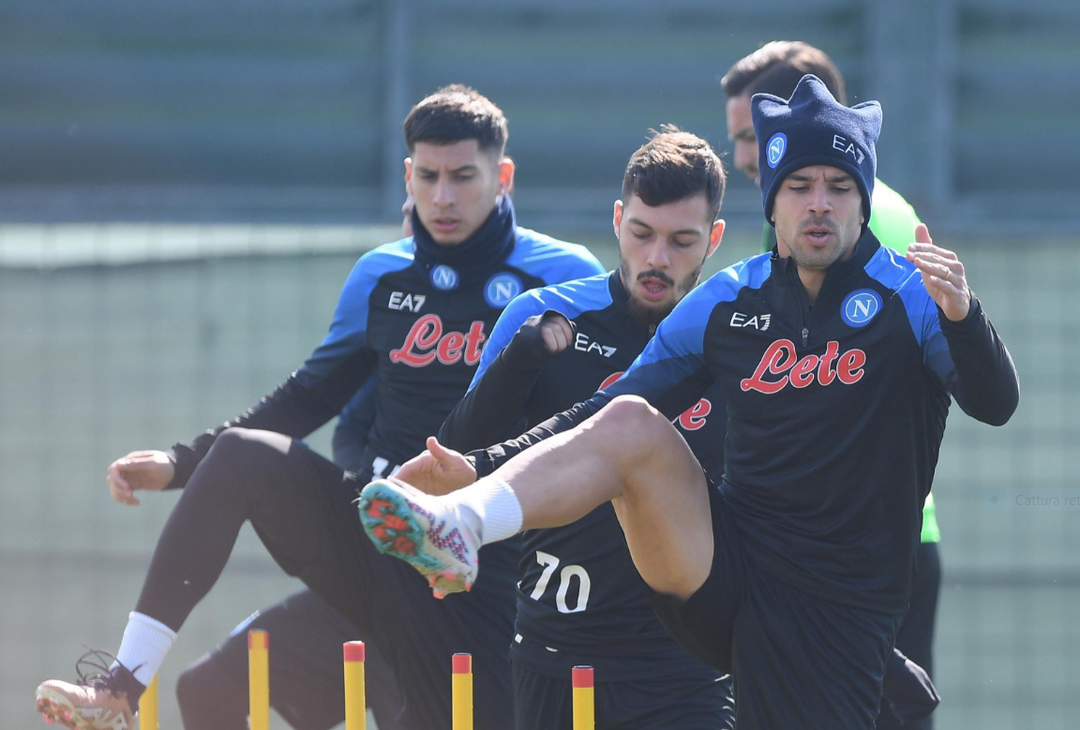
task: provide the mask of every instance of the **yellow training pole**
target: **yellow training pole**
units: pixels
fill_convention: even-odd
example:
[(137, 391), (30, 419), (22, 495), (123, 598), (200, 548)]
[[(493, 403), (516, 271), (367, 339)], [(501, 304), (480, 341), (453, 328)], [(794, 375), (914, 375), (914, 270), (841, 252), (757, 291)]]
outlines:
[(471, 654), (465, 653), (455, 653), (452, 658), (452, 730), (473, 730), (473, 683)]
[(344, 663), (345, 716), (346, 730), (366, 730), (365, 664), (365, 644), (360, 640), (343, 643)]
[(139, 700), (139, 709), (138, 713), (140, 730), (159, 730), (158, 697), (158, 676), (156, 675)]
[(594, 696), (594, 669), (590, 666), (574, 666), (572, 670), (573, 714), (573, 730), (593, 730), (595, 726), (594, 707), (595, 703)]
[(258, 630), (248, 631), (249, 659), (249, 730), (269, 730), (269, 662), (268, 658), (269, 636), (266, 631)]

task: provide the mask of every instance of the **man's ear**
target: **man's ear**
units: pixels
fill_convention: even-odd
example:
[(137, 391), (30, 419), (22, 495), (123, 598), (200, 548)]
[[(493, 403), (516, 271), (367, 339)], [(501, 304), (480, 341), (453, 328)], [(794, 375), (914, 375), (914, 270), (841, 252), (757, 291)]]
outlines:
[(499, 162), (498, 171), (500, 186), (499, 195), (507, 195), (512, 192), (515, 170), (515, 163), (510, 157), (505, 157)]
[(723, 219), (717, 219), (712, 225), (706, 256), (706, 259), (713, 254), (721, 245), (723, 234), (727, 225)]
[(405, 189), (408, 196), (413, 196), (412, 183), (412, 161), (411, 157), (406, 157), (403, 162), (405, 171), (404, 179), (405, 181)]
[(616, 238), (619, 239), (620, 235), (620, 229), (624, 208), (624, 204), (622, 200), (616, 200), (614, 204), (613, 213), (613, 228)]

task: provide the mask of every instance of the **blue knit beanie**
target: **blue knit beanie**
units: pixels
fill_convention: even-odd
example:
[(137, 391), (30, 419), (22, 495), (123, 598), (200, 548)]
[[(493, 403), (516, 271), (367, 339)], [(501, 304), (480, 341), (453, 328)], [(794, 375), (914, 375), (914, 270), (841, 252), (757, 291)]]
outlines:
[(849, 108), (836, 101), (822, 81), (813, 75), (806, 75), (799, 82), (789, 100), (766, 94), (755, 94), (751, 99), (753, 126), (758, 141), (760, 182), (765, 218), (771, 223), (773, 203), (781, 182), (792, 172), (808, 166), (827, 165), (850, 172), (857, 184), (862, 197), (865, 220), (869, 222), (876, 169), (875, 144), (880, 133), (882, 115), (880, 104), (875, 101), (868, 101)]

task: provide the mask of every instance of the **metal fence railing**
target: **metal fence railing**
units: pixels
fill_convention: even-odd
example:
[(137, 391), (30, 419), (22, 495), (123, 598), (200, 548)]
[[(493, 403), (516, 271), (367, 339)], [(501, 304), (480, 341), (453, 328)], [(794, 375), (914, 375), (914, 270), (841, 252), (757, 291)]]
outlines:
[[(510, 151), (519, 161), (518, 193), (521, 209), (554, 221), (603, 227), (586, 213), (610, 196), (617, 174), (648, 128), (672, 121), (727, 149), (719, 77), (735, 60), (772, 38), (800, 38), (826, 48), (846, 74), (853, 100), (880, 98), (886, 111), (880, 150), (882, 177), (912, 201), (923, 216), (959, 231), (1010, 225), (1049, 231), (1079, 226), (1074, 200), (1080, 143), (1072, 132), (1080, 118), (1080, 49), (1075, 42), (1080, 12), (1065, 0), (943, 0), (933, 3), (879, 3), (863, 0), (641, 3), (520, 2), (405, 0), (322, 0), (316, 3), (139, 3), (104, 0), (89, 10), (78, 2), (8, 1), (0, 28), (0, 141), (7, 153), (0, 174), (0, 220), (307, 221), (389, 221), (396, 215), (402, 184), (401, 121), (411, 104), (443, 83), (472, 83), (506, 109), (511, 127)], [(753, 215), (757, 205), (749, 182), (735, 180), (727, 203), (729, 214)]]

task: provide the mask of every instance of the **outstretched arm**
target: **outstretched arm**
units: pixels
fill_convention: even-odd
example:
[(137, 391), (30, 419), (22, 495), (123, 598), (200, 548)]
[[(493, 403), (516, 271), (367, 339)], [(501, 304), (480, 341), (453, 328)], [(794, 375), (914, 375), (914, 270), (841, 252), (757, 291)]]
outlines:
[(368, 346), (367, 333), (370, 295), (379, 278), (391, 264), (398, 265), (397, 260), (376, 249), (361, 257), (347, 279), (340, 295), (328, 334), (303, 365), (272, 392), (239, 416), (201, 434), (190, 443), (177, 443), (168, 453), (175, 466), (175, 474), (169, 488), (183, 487), (198, 464), (209, 451), (219, 433), (230, 426), (274, 431), (296, 438), (303, 438), (334, 417), (374, 372), (378, 355)]
[(552, 309), (541, 314), (527, 317), (509, 343), (484, 371), (479, 371), (469, 391), (449, 415), (439, 431), (438, 438), (442, 445), (462, 452), (501, 441), (520, 430), (530, 391), (547, 363), (570, 346), (573, 336), (573, 327), (565, 316)]

